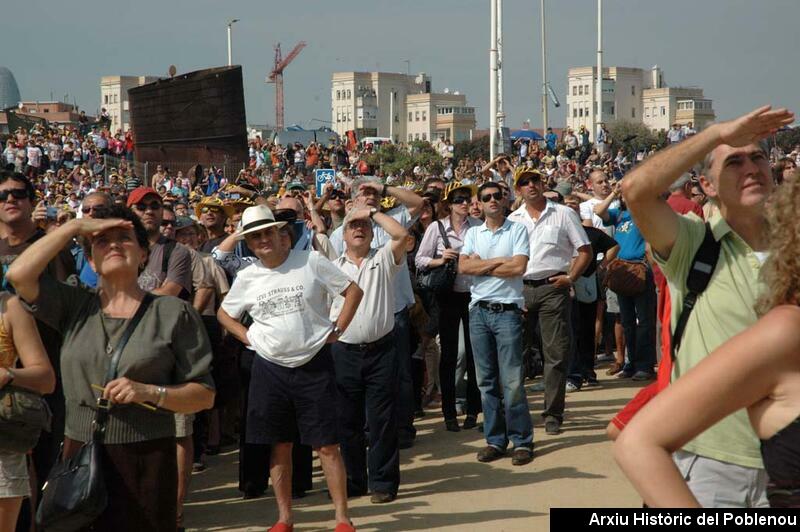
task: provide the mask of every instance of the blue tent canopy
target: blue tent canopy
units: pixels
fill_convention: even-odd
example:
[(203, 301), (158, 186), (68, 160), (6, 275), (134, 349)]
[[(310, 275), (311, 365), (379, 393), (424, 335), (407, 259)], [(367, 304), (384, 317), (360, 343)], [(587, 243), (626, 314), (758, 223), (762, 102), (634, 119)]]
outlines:
[(545, 139), (538, 133), (535, 131), (522, 129), (524, 130), (517, 130), (512, 132), (510, 136), (512, 140), (522, 139), (526, 139), (536, 141), (544, 141)]

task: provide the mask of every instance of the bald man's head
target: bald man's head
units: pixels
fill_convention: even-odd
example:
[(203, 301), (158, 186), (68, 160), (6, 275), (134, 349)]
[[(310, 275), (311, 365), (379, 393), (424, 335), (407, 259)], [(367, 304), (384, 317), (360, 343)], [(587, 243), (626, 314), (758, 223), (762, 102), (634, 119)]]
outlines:
[(599, 170), (595, 170), (590, 173), (589, 178), (593, 193), (596, 198), (605, 199), (611, 192), (611, 187), (606, 173)]

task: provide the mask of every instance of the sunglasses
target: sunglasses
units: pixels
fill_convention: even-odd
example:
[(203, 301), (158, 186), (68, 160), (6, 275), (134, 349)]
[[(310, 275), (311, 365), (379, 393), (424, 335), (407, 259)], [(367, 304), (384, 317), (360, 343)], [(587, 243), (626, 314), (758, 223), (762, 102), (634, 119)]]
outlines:
[(218, 214), (222, 212), (222, 209), (218, 207), (213, 207), (205, 206), (201, 208), (201, 213), (216, 213)]
[(169, 227), (167, 226), (175, 227), (176, 221), (174, 220), (162, 220), (160, 224), (162, 228), (163, 227)]
[(107, 209), (105, 206), (101, 205), (99, 206), (86, 206), (81, 208), (82, 214), (97, 213), (102, 213), (106, 211)]
[(471, 202), (471, 198), (467, 196), (456, 196), (449, 200), (450, 205), (463, 204), (467, 204)]
[(490, 193), (482, 195), (480, 199), (481, 199), (482, 202), (487, 203), (493, 199), (497, 201), (499, 201), (503, 199), (504, 195), (502, 192), (496, 192), (494, 193)]
[(517, 186), (521, 188), (522, 187), (528, 186), (530, 184), (539, 184), (541, 181), (541, 179), (537, 177), (536, 178), (530, 177), (524, 177), (526, 178), (522, 178), (517, 182)]
[(0, 191), (0, 202), (4, 202), (7, 201), (9, 196), (11, 196), (15, 199), (20, 200), (29, 198), (27, 190), (18, 188), (9, 189)]
[(162, 203), (157, 201), (153, 201), (149, 203), (140, 202), (132, 205), (137, 210), (143, 212), (149, 208), (152, 211), (159, 211), (162, 207)]
[(346, 196), (343, 192), (339, 191), (335, 191), (330, 194), (330, 199), (335, 199), (344, 200)]

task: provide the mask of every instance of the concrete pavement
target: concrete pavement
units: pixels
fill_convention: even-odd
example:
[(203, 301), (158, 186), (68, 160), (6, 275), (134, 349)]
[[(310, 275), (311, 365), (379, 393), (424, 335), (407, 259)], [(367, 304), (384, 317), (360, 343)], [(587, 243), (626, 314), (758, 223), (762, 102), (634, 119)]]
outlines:
[[(359, 531), (468, 530), (514, 531), (549, 531), (549, 507), (632, 507), (642, 505), (639, 497), (616, 466), (604, 431), (609, 419), (641, 388), (640, 384), (601, 375), (602, 387), (586, 389), (567, 395), (567, 412), (562, 434), (547, 437), (541, 422), (542, 392), (528, 393), (534, 424), (535, 459), (530, 465), (513, 467), (510, 457), (488, 464), (477, 463), (475, 454), (484, 444), (481, 433), (475, 430), (452, 433), (445, 431), (440, 412), (428, 410), (425, 418), (417, 422), (418, 438), (414, 448), (401, 452), (401, 485), (397, 500), (384, 506), (371, 504), (368, 496), (349, 500), (352, 518)], [(197, 530), (263, 531), (274, 523), (277, 513), (274, 499), (269, 491), (264, 498), (244, 501), (237, 489), (237, 450), (208, 458), (209, 470), (193, 475), (191, 496), (185, 510), (187, 528)], [(314, 489), (303, 499), (295, 501), (295, 531), (333, 530), (333, 507), (325, 491), (324, 479), (316, 462), (314, 476)]]

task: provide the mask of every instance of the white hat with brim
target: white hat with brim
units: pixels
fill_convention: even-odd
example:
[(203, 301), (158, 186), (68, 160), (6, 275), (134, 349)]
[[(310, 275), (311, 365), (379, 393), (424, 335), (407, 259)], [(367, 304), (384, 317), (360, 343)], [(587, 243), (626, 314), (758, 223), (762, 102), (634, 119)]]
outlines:
[(236, 234), (236, 240), (243, 240), (246, 234), (256, 232), (273, 226), (280, 227), (284, 226), (288, 222), (282, 221), (276, 221), (273, 213), (266, 205), (257, 205), (247, 208), (243, 213), (241, 223), (241, 228)]

